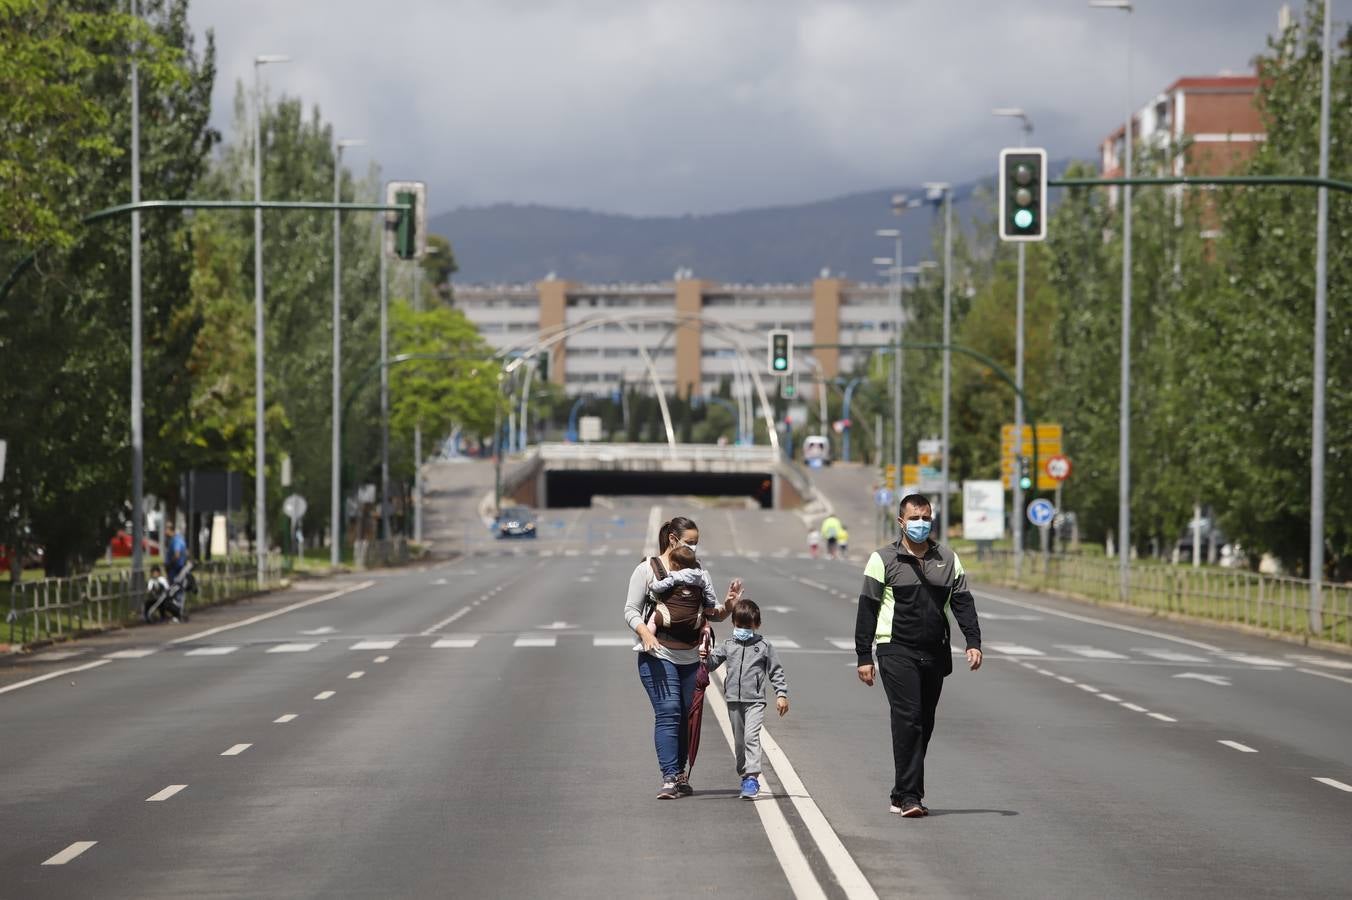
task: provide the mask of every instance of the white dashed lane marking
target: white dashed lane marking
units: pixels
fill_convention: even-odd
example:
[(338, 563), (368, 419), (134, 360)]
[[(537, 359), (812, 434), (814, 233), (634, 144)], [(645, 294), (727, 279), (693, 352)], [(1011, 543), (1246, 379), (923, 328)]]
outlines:
[(374, 658), (373, 662), (377, 664), (383, 663), (388, 661), (389, 657), (384, 655)]
[(307, 652), (314, 649), (320, 645), (317, 643), (285, 643), (273, 647), (266, 651), (269, 653), (290, 653)]
[(71, 844), (63, 850), (44, 861), (42, 865), (46, 866), (65, 865), (97, 844), (97, 841), (78, 841)]
[(1218, 743), (1243, 753), (1258, 753), (1256, 749), (1239, 742), (1231, 740), (1219, 740)]
[(1352, 793), (1352, 786), (1334, 779), (1326, 777), (1313, 777), (1315, 781), (1337, 789), (1341, 791)]
[(149, 656), (157, 651), (152, 648), (143, 648), (141, 649), (133, 649), (123, 650), (105, 654), (104, 659), (137, 659)]
[(238, 646), (216, 646), (212, 647), (204, 647), (191, 650), (185, 652), (185, 656), (217, 656), (226, 655), (235, 652), (241, 648)]
[(313, 700), (320, 701), (327, 700), (335, 695), (335, 691), (330, 690), (326, 691), (323, 691), (314, 696)]
[(298, 718), (297, 714), (288, 713), (281, 716), (274, 720), (273, 720), (275, 724), (286, 724)]
[(1126, 655), (1111, 651), (1090, 646), (1076, 645), (1054, 645), (1058, 648), (1077, 655), (1092, 659), (1129, 659)]
[(983, 645), (987, 649), (999, 654), (1015, 656), (1046, 656), (1043, 652), (1035, 649), (1012, 643), (990, 642)]
[(250, 743), (240, 743), (232, 746), (220, 754), (222, 756), (237, 756), (241, 754), (253, 745)]
[(184, 784), (174, 784), (166, 787), (146, 799), (146, 802), (162, 802), (167, 800), (185, 789), (188, 786)]
[(395, 639), (393, 640), (364, 640), (352, 645), (349, 650), (391, 650), (399, 644), (399, 640)]
[(359, 670), (351, 672), (347, 677), (348, 680), (354, 680), (359, 679), (363, 677), (365, 673)]
[(1152, 718), (1165, 722), (1172, 723), (1177, 722), (1177, 719), (1168, 716), (1163, 714), (1152, 712), (1148, 712), (1147, 715)]

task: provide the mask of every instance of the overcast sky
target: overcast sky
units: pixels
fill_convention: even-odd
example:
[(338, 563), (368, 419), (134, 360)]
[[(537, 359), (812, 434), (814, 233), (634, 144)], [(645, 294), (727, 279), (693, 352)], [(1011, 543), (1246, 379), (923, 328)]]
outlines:
[[(255, 54), (288, 53), (294, 62), (264, 69), (271, 91), (301, 96), (346, 136), (368, 138), (370, 146), (345, 152), (359, 170), (374, 158), (388, 177), (426, 180), (432, 211), (498, 202), (539, 203), (638, 214), (702, 213), (820, 199), (849, 192), (935, 180), (964, 181), (993, 171), (998, 148), (1018, 142), (1016, 122), (990, 116), (994, 106), (1023, 106), (1035, 122), (1034, 142), (1055, 157), (1085, 155), (1125, 116), (1127, 14), (1088, 8), (1085, 0), (403, 0), (192, 0), (193, 27), (216, 30), (219, 72), (212, 120), (229, 137), (236, 80), (249, 79)], [(1131, 99), (1139, 105), (1180, 76), (1246, 71), (1276, 25), (1280, 3), (1275, 0), (1137, 0), (1132, 20)]]

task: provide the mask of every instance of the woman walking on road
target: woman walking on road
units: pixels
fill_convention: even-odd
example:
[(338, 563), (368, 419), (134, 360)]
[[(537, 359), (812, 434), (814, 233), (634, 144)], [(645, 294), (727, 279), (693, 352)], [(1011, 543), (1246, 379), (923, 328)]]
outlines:
[(671, 552), (682, 545), (698, 552), (699, 530), (693, 520), (678, 516), (662, 525), (658, 535), (658, 555), (641, 561), (631, 576), (624, 611), (626, 625), (638, 635), (639, 643), (635, 646), (639, 675), (654, 709), (654, 741), (662, 779), (657, 799), (672, 799), (693, 793), (687, 774), (688, 721), (699, 666), (700, 620), (722, 621), (740, 595), (740, 582), (734, 579), (722, 606), (705, 603), (697, 615), (668, 623), (653, 631), (645, 624), (654, 599), (651, 589), (653, 582), (666, 576), (671, 568)]

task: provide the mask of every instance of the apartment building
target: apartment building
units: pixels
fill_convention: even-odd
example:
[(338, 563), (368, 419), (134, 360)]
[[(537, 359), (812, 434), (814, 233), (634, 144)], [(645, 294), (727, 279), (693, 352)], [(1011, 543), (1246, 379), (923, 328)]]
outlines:
[(765, 373), (766, 333), (777, 328), (793, 332), (796, 347), (812, 344), (844, 344), (844, 348), (803, 349), (794, 354), (804, 395), (810, 396), (819, 372), (827, 379), (856, 370), (875, 348), (891, 340), (896, 324), (896, 303), (886, 284), (856, 284), (826, 275), (808, 284), (722, 284), (681, 273), (674, 281), (658, 283), (584, 284), (549, 278), (534, 285), (456, 286), (456, 303), (496, 349), (522, 350), (557, 335), (563, 335), (548, 350), (548, 378), (571, 394), (608, 393), (625, 385), (651, 385), (645, 351), (664, 391), (681, 395), (712, 393), (724, 379), (731, 379), (736, 393), (749, 389), (749, 370)]

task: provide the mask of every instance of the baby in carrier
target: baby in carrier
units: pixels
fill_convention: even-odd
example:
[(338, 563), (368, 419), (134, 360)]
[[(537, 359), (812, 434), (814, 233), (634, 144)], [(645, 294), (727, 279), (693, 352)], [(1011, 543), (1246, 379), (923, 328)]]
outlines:
[(717, 605), (718, 600), (713, 591), (707, 571), (699, 567), (695, 551), (685, 546), (677, 546), (670, 554), (672, 570), (668, 573), (663, 570), (660, 560), (652, 558), (655, 579), (650, 586), (650, 592), (655, 604), (645, 624), (655, 634), (662, 630), (672, 638), (693, 647), (701, 641), (706, 625), (703, 614), (704, 607)]

